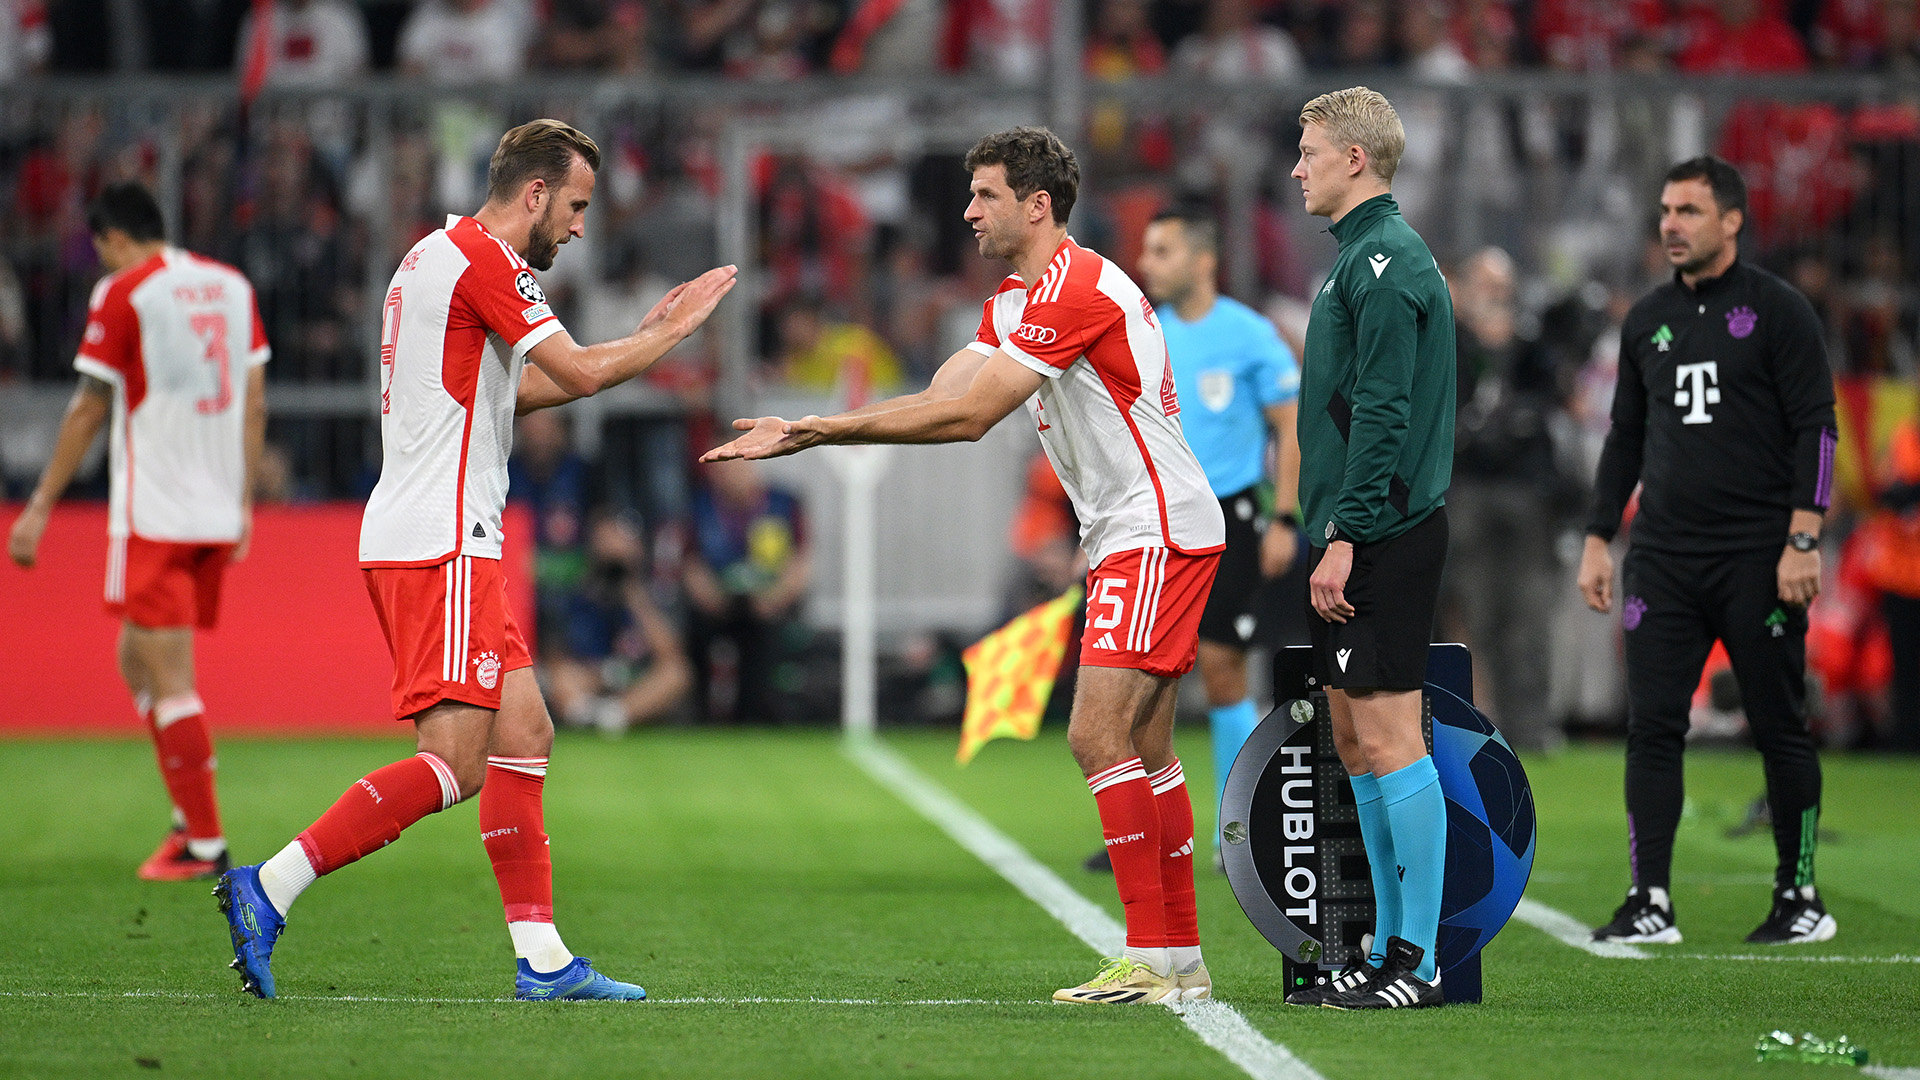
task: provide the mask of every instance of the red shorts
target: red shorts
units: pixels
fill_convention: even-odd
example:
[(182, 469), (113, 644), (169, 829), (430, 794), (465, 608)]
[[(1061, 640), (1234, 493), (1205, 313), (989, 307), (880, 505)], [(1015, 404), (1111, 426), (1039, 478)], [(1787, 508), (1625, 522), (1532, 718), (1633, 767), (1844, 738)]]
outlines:
[(138, 536), (110, 537), (105, 588), (106, 612), (143, 628), (197, 627), (211, 630), (216, 624), (223, 577), (234, 545), (230, 543), (187, 543), (149, 540)]
[(1157, 676), (1178, 677), (1193, 669), (1197, 653), (1198, 625), (1212, 586), (1219, 559), (1218, 554), (1188, 555), (1166, 548), (1145, 548), (1114, 553), (1088, 574), (1086, 621), (1079, 660), (1083, 666), (1132, 668)]
[(509, 610), (502, 567), (499, 560), (460, 556), (433, 567), (364, 568), (365, 581), (395, 664), (392, 694), (394, 718), (408, 720), (444, 699), (492, 709), (499, 709), (504, 672), (532, 665), (530, 654)]

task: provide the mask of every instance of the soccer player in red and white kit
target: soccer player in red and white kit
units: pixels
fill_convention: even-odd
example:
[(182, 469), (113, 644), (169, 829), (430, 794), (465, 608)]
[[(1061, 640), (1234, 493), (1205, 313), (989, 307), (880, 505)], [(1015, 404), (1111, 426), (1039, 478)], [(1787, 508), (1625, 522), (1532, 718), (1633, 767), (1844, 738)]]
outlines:
[(137, 872), (146, 880), (187, 880), (213, 878), (229, 866), (215, 787), (215, 756), (195, 681), (193, 631), (215, 627), (225, 568), (247, 554), (251, 520), (250, 480), (257, 468), (265, 432), (264, 368), (270, 354), (251, 285), (237, 269), (166, 245), (162, 212), (151, 194), (135, 182), (107, 185), (89, 209), (89, 229), (107, 276), (96, 285), (75, 366), (81, 375), (46, 470), (9, 536), (9, 556), (22, 567), (32, 567), (50, 515), (103, 424), (109, 423), (109, 546), (105, 591), (107, 611), (122, 620), (117, 650), (120, 671), (155, 742), (160, 770), (174, 807), (174, 829)]
[(734, 283), (734, 267), (717, 268), (669, 292), (629, 337), (594, 346), (578, 346), (555, 318), (533, 273), (550, 267), (560, 245), (582, 234), (600, 157), (592, 139), (558, 120), (538, 120), (506, 132), (490, 160), (488, 203), (474, 217), (454, 217), (406, 254), (386, 293), (380, 354), (383, 468), (362, 523), (360, 559), (367, 587), (394, 660), (393, 713), (416, 726), (418, 753), (356, 780), (329, 810), (269, 861), (228, 871), (218, 886), (245, 991), (273, 997), (272, 952), (292, 903), (315, 880), (390, 844), (412, 823), (479, 793), (479, 830), (499, 885), (517, 961), (515, 997), (523, 1000), (644, 999), (641, 987), (607, 978), (566, 948), (553, 924), (552, 869), (541, 799), (554, 730), (507, 602), (500, 561), (513, 416), (587, 396), (639, 374), (702, 324)]
[(975, 440), (1024, 402), (1080, 520), (1089, 565), (1087, 622), (1068, 740), (1094, 794), (1125, 914), (1128, 946), (1087, 983), (1055, 992), (1060, 1001), (1126, 1004), (1209, 997), (1212, 985), (1200, 953), (1193, 874), (1193, 814), (1172, 737), (1176, 684), (1196, 661), (1198, 624), (1225, 540), (1223, 513), (1183, 435), (1166, 346), (1152, 306), (1124, 270), (1068, 237), (1065, 226), (1080, 182), (1076, 156), (1047, 129), (1018, 128), (983, 138), (966, 156), (973, 198), (966, 213), (983, 256), (1008, 260), (1014, 271), (987, 302), (976, 340), (945, 362), (926, 391), (827, 418), (738, 420), (743, 436), (706, 454), (704, 460), (774, 457), (825, 443), (931, 443)]

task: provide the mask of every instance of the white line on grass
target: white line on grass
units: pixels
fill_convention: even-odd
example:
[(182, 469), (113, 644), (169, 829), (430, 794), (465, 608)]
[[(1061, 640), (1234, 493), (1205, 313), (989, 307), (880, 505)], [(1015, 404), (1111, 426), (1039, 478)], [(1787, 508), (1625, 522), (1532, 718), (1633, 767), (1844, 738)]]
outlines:
[(1860, 1068), (1862, 1074), (1876, 1077), (1882, 1080), (1920, 1080), (1920, 1068), (1910, 1067), (1901, 1067), (1869, 1064)]
[(1567, 945), (1601, 957), (1616, 959), (1648, 959), (1650, 954), (1638, 947), (1625, 944), (1593, 941), (1588, 927), (1565, 913), (1523, 896), (1513, 913), (1513, 917), (1538, 929)]
[[(1125, 944), (1125, 929), (1102, 909), (1041, 864), (1016, 843), (886, 747), (870, 739), (849, 738), (846, 747), (848, 755), (876, 781), (922, 815), (1050, 914), (1089, 947), (1104, 956), (1119, 956)], [(1324, 1080), (1318, 1073), (1283, 1046), (1268, 1039), (1230, 1006), (1218, 1001), (1187, 1002), (1178, 1016), (1197, 1036), (1257, 1080)]]
[(1877, 957), (1834, 955), (1677, 953), (1620, 943), (1592, 941), (1589, 929), (1570, 915), (1524, 896), (1514, 911), (1514, 918), (1533, 926), (1565, 944), (1604, 958), (1617, 959), (1657, 959), (1749, 962), (1786, 962), (1864, 964), (1920, 964), (1920, 956), (1901, 954)]

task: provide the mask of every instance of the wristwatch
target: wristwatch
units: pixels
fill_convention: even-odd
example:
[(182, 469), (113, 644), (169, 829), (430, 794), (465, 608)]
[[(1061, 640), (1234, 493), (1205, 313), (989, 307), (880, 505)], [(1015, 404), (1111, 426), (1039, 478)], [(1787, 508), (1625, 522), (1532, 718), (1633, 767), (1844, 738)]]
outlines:
[(1355, 540), (1340, 528), (1337, 523), (1330, 519), (1326, 526), (1324, 535), (1325, 543), (1329, 546), (1336, 541), (1343, 541), (1353, 544)]
[(1806, 532), (1795, 532), (1788, 537), (1788, 544), (1795, 550), (1801, 552), (1810, 552), (1816, 550), (1819, 544), (1819, 539), (1816, 535)]

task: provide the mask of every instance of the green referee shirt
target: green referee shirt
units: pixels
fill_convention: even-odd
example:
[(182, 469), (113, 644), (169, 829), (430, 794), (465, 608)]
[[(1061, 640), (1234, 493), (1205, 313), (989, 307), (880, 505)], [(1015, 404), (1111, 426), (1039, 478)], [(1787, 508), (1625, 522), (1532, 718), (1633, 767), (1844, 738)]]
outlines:
[(1425, 243), (1402, 217), (1392, 196), (1386, 193), (1359, 204), (1330, 228), (1341, 249), (1325, 285), (1313, 302), (1306, 337), (1298, 416), (1298, 439), (1301, 450), (1300, 503), (1303, 524), (1315, 546), (1325, 546), (1331, 521), (1345, 537), (1360, 543), (1384, 541), (1404, 533), (1442, 505), (1451, 474), (1456, 404), (1455, 326), (1448, 287)]

